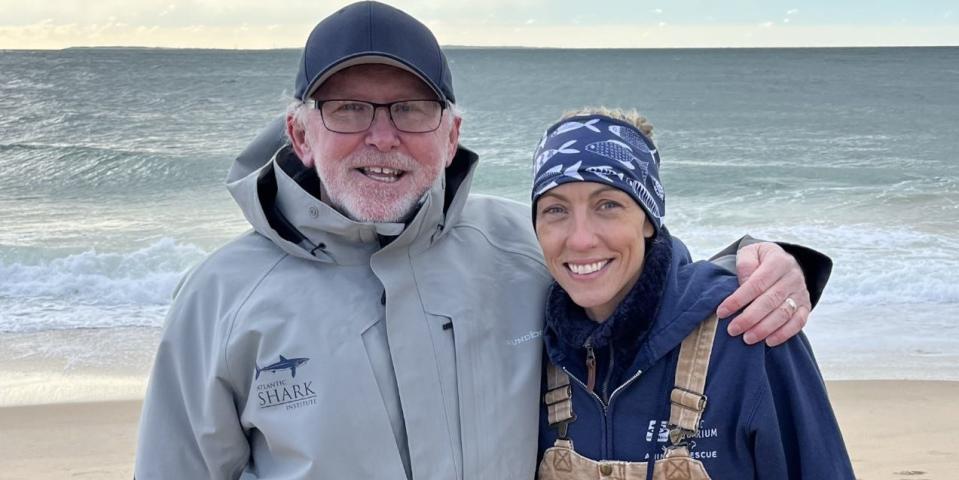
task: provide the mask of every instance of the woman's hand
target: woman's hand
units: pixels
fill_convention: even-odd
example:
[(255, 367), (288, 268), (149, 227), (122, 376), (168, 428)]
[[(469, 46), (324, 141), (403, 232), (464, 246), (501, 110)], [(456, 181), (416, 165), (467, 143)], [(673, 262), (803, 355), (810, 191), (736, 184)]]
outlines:
[(717, 315), (722, 319), (746, 307), (729, 325), (728, 334), (735, 336), (742, 334), (745, 342), (750, 345), (764, 340), (770, 346), (781, 344), (799, 332), (806, 325), (811, 309), (811, 302), (802, 271), (793, 256), (785, 252), (780, 246), (770, 242), (762, 242), (743, 247), (737, 253), (737, 269), (740, 287), (718, 306)]

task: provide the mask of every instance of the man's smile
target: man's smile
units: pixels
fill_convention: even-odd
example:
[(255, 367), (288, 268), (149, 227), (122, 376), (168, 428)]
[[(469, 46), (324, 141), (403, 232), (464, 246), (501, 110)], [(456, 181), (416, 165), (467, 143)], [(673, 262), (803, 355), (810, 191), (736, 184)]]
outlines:
[(385, 167), (370, 166), (355, 169), (365, 176), (373, 180), (386, 183), (394, 183), (404, 176), (406, 172), (403, 170)]

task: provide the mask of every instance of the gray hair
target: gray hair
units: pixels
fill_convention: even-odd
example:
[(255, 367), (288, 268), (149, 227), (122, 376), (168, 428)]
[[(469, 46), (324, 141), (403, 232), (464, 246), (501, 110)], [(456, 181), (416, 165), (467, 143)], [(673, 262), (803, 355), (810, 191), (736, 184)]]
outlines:
[[(294, 128), (298, 130), (305, 130), (306, 126), (306, 117), (310, 108), (302, 100), (293, 100), (287, 105), (286, 112), (286, 116), (293, 119)], [(292, 140), (289, 136), (289, 130), (284, 130), (286, 137), (287, 144), (292, 144)]]

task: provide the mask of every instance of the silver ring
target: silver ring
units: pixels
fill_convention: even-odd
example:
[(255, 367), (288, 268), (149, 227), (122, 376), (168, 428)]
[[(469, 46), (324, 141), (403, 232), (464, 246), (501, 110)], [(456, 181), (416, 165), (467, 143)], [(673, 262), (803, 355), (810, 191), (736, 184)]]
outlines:
[(790, 314), (795, 313), (798, 309), (798, 304), (790, 297), (788, 297), (784, 302)]

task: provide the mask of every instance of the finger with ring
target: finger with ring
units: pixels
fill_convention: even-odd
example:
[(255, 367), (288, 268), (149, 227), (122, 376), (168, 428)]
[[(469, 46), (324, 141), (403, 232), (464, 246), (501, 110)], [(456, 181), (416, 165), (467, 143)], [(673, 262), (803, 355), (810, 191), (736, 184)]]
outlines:
[(798, 308), (798, 306), (797, 302), (790, 297), (789, 297), (784, 301), (784, 305), (785, 305), (787, 310), (790, 314), (790, 315), (796, 312)]

